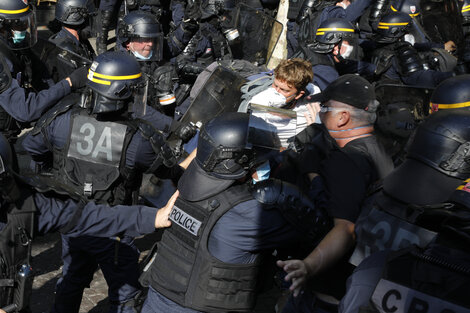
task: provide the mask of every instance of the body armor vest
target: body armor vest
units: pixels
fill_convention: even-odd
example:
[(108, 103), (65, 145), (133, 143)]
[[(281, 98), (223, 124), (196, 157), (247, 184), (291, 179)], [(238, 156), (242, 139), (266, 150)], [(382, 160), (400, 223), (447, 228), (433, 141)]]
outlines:
[(350, 259), (350, 263), (357, 265), (365, 258), (375, 252), (388, 249), (392, 250), (396, 250), (408, 247), (414, 244), (420, 247), (424, 247), (432, 241), (436, 237), (437, 233), (420, 226), (415, 223), (422, 212), (422, 208), (415, 208), (399, 203), (381, 192), (376, 195), (375, 201), (363, 209), (355, 225), (355, 230), (357, 237), (356, 247), (353, 254)]
[(72, 113), (70, 135), (68, 141), (63, 149), (54, 149), (53, 156), (53, 168), (79, 193), (89, 199), (93, 199), (101, 203), (116, 204), (132, 204), (131, 195), (138, 188), (140, 181), (140, 177), (134, 170), (127, 168), (125, 164), (127, 147), (137, 129), (132, 123), (126, 121), (112, 122), (97, 121), (94, 117), (90, 116), (81, 108)]
[(29, 306), (29, 299), (32, 289), (33, 278), (30, 267), (31, 261), (31, 242), (33, 238), (34, 226), (34, 215), (36, 210), (36, 206), (31, 191), (26, 194), (22, 194), (23, 198), (15, 203), (4, 205), (9, 207), (1, 208), (7, 210), (7, 223), (4, 228), (0, 231), (0, 308), (15, 306), (15, 313)]
[(229, 264), (218, 260), (209, 253), (207, 244), (213, 227), (222, 215), (239, 203), (253, 199), (246, 184), (232, 187), (217, 195), (198, 202), (189, 202), (178, 198), (170, 215), (173, 225), (165, 231), (161, 240), (158, 244), (158, 251), (151, 265), (151, 286), (166, 297), (183, 306), (206, 312), (249, 311), (254, 304), (257, 273), (258, 275), (259, 260), (250, 264)]
[(41, 169), (41, 180), (48, 185), (57, 193), (69, 195), (76, 199), (92, 200), (102, 203), (106, 203), (111, 205), (132, 203), (132, 193), (140, 187), (141, 174), (130, 168), (126, 167), (126, 152), (131, 139), (138, 129), (140, 123), (136, 120), (122, 120), (110, 122), (100, 121), (87, 114), (86, 110), (75, 105), (80, 101), (81, 94), (71, 94), (62, 100), (39, 120), (32, 132), (33, 135), (43, 132), (52, 120), (59, 115), (71, 110), (69, 136), (64, 147), (60, 148), (50, 145), (49, 149), (53, 152), (52, 168)]
[(424, 253), (416, 247), (412, 247), (391, 254), (388, 258), (382, 276), (375, 289), (370, 300), (370, 312), (470, 312), (470, 301), (468, 297), (468, 289), (470, 285), (470, 267), (464, 267), (435, 256), (430, 253)]

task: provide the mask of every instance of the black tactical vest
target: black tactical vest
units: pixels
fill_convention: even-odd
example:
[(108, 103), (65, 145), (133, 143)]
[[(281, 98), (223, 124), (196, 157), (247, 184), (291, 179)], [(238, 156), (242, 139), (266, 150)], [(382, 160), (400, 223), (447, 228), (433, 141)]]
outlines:
[(407, 205), (394, 200), (382, 191), (375, 196), (375, 202), (371, 197), (369, 205), (364, 207), (355, 225), (355, 231), (357, 236), (356, 247), (353, 254), (350, 259), (350, 263), (357, 265), (365, 258), (375, 252), (388, 249), (394, 251), (414, 245), (424, 247), (428, 244), (436, 237), (437, 233), (415, 224), (422, 210), (412, 208)]
[(29, 298), (32, 288), (32, 275), (30, 267), (31, 261), (31, 242), (33, 238), (34, 226), (34, 217), (36, 206), (32, 194), (28, 191), (22, 199), (13, 204), (6, 204), (2, 209), (8, 210), (7, 217), (8, 222), (0, 232), (0, 307), (16, 304), (16, 308), (18, 312), (25, 308), (29, 305)]
[(429, 253), (425, 253), (420, 249), (413, 247), (390, 254), (388, 258), (382, 276), (371, 297), (368, 312), (470, 312), (470, 300), (468, 296), (468, 292), (470, 285), (470, 266), (465, 268), (441, 257), (437, 257)]
[(92, 199), (100, 203), (117, 204), (132, 204), (132, 193), (140, 186), (141, 176), (134, 170), (125, 166), (127, 148), (137, 129), (132, 122), (125, 121), (111, 122), (99, 121), (87, 114), (84, 109), (78, 108), (71, 113), (70, 128), (70, 136), (65, 146), (61, 149), (54, 148), (53, 157), (53, 167), (58, 179), (64, 178), (64, 183), (76, 193), (81, 195), (88, 199)]
[(222, 215), (239, 203), (253, 199), (247, 185), (237, 185), (217, 195), (198, 202), (189, 202), (178, 198), (170, 215), (172, 226), (165, 231), (161, 240), (158, 244), (158, 250), (150, 269), (150, 285), (161, 294), (182, 306), (206, 312), (224, 312), (229, 311), (246, 312), (253, 308), (255, 297), (255, 290), (259, 265), (259, 258), (255, 263), (247, 264), (228, 264), (218, 260), (209, 253), (207, 244), (212, 229)]

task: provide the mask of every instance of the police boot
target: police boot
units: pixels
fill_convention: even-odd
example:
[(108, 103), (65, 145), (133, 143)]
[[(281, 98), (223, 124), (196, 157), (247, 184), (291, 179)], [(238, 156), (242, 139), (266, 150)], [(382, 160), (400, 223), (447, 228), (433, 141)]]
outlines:
[(101, 18), (101, 31), (99, 35), (96, 40), (97, 55), (107, 51), (108, 32), (110, 31), (112, 19), (113, 11), (103, 10), (101, 12), (100, 10)]

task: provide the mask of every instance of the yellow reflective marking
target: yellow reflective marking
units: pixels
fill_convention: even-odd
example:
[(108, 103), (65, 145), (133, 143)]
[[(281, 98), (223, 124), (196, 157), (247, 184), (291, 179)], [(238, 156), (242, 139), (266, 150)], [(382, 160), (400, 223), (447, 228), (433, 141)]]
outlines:
[[(419, 13), (413, 13), (415, 14), (411, 13), (408, 15), (411, 17), (415, 17), (419, 15), (421, 13), (417, 12)], [(392, 6), (394, 5), (391, 5), (391, 10), (395, 12), (397, 12), (399, 11)]]
[(339, 28), (333, 27), (335, 28), (321, 28), (317, 29), (317, 35), (318, 33), (318, 32), (333, 31), (341, 31), (348, 32), (352, 32), (356, 31), (354, 29), (346, 28)]
[(11, 14), (16, 14), (23, 13), (29, 10), (29, 6), (26, 6), (28, 7), (18, 10), (0, 10), (0, 13)]
[(449, 109), (458, 108), (469, 107), (470, 105), (470, 101), (466, 102), (453, 104), (441, 104), (431, 103), (431, 106), (436, 105), (437, 105), (439, 109)]
[(470, 10), (470, 5), (468, 5), (463, 7), (462, 6), (462, 11), (460, 12), (466, 12)]
[(91, 72), (93, 77), (104, 78), (104, 79), (115, 80), (123, 80), (134, 79), (138, 78), (142, 76), (142, 73), (135, 74), (133, 75), (119, 76), (115, 76), (100, 74), (95, 72), (89, 71), (90, 72)]
[(106, 85), (111, 85), (111, 82), (109, 81), (102, 80), (94, 78), (91, 78), (90, 80), (96, 83)]
[(379, 22), (379, 25), (397, 26), (404, 26), (409, 24), (408, 22), (396, 23), (391, 23)]
[(389, 29), (389, 27), (387, 26), (377, 26), (377, 28), (384, 29)]

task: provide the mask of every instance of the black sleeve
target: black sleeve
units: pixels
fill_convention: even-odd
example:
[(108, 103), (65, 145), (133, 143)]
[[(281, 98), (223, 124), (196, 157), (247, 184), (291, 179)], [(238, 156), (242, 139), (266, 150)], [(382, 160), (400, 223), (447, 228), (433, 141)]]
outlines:
[(324, 181), (325, 191), (325, 208), (332, 217), (337, 218), (345, 219), (352, 222), (355, 222), (360, 212), (362, 204), (367, 194), (368, 186), (368, 180), (365, 174), (368, 171), (373, 171), (373, 169), (367, 161), (359, 163), (367, 167), (361, 169), (355, 161), (345, 153), (340, 151), (334, 151), (327, 160), (323, 162), (319, 173)]

